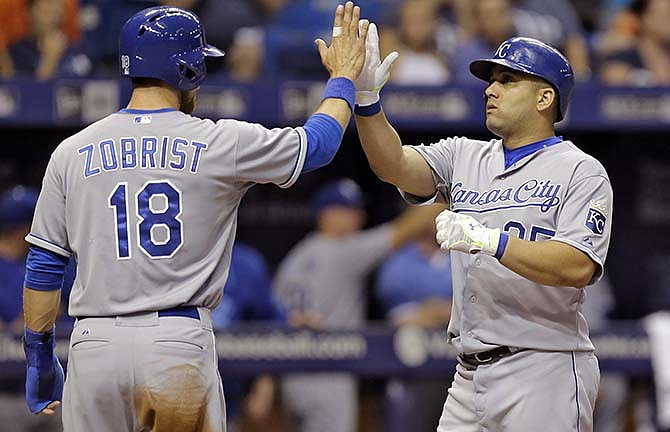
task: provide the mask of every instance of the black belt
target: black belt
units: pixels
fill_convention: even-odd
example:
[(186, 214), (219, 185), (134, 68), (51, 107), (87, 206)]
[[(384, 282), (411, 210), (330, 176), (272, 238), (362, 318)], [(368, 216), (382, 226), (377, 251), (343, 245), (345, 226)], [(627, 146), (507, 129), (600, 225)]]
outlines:
[(514, 350), (507, 346), (501, 346), (487, 351), (470, 354), (459, 354), (459, 358), (470, 365), (476, 366), (493, 363), (498, 360), (509, 355), (522, 351), (524, 349), (516, 349)]
[[(200, 319), (198, 308), (194, 306), (179, 306), (175, 307), (158, 311), (158, 317), (186, 317), (196, 319)], [(109, 318), (106, 316), (81, 316), (76, 318), (79, 320), (90, 318)]]

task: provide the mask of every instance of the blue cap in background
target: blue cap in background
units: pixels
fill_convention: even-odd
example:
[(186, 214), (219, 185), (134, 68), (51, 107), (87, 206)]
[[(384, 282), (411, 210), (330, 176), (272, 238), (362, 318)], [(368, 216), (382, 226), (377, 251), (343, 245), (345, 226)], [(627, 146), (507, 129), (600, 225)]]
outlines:
[(39, 193), (36, 189), (24, 186), (15, 186), (3, 192), (0, 196), (0, 230), (4, 231), (8, 231), (23, 225), (29, 225), (32, 220)]
[(326, 208), (334, 206), (347, 207), (355, 209), (363, 209), (364, 205), (363, 192), (356, 182), (350, 179), (341, 179), (336, 181), (330, 182), (324, 185), (317, 190), (312, 201), (312, 208), (315, 215), (317, 215)]

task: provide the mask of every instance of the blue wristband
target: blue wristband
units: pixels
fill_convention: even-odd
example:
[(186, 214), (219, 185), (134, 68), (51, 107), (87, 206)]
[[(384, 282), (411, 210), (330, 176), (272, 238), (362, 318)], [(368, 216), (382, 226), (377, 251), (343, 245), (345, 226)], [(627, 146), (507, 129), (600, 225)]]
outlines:
[(379, 113), (382, 109), (380, 101), (378, 101), (373, 104), (365, 106), (355, 105), (355, 114), (357, 115), (366, 117), (375, 115)]
[(354, 110), (355, 94), (356, 92), (354, 83), (350, 79), (342, 77), (336, 77), (329, 80), (326, 85), (323, 96), (323, 99), (330, 98), (335, 98), (342, 99), (348, 103), (352, 113)]
[(494, 257), (499, 260), (501, 259), (504, 253), (508, 243), (509, 237), (507, 233), (500, 232), (500, 236), (499, 243), (495, 254)]

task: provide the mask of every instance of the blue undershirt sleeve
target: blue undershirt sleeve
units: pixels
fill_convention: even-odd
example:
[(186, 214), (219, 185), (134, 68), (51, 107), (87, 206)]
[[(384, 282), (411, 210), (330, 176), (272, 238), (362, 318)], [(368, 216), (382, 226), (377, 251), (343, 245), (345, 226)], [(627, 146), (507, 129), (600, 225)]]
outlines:
[(40, 247), (34, 245), (30, 247), (26, 263), (26, 272), (24, 284), (28, 288), (41, 291), (51, 291), (61, 289), (66, 266), (70, 259)]
[(343, 129), (337, 120), (327, 114), (317, 113), (311, 116), (307, 121), (304, 126), (307, 138), (307, 152), (305, 162), (303, 166), (302, 173), (309, 172), (326, 165), (331, 162), (339, 148), (343, 134)]

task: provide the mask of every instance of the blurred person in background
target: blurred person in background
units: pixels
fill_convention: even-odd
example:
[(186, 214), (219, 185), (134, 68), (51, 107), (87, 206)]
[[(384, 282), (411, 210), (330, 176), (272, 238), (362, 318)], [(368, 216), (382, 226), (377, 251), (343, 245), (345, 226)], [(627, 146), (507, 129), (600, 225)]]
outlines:
[[(625, 373), (602, 371), (600, 379), (599, 390), (595, 406), (593, 432), (624, 432), (627, 421), (627, 407), (631, 400), (631, 390)], [(588, 323), (590, 332), (594, 333), (605, 332), (612, 323), (608, 316), (614, 305), (614, 295), (610, 279), (606, 272), (601, 279), (590, 286), (582, 310)]]
[[(25, 262), (28, 251), (28, 244), (24, 238), (28, 234), (38, 196), (37, 190), (23, 186), (15, 186), (3, 192), (0, 196), (0, 329), (10, 334), (2, 337), (21, 335), (23, 327), (22, 302), (23, 282), (25, 271)], [(19, 376), (16, 380), (4, 376), (0, 384), (0, 422), (2, 430), (8, 432), (48, 432), (61, 430), (59, 417), (35, 416), (30, 413), (25, 404), (23, 376)]]
[(256, 81), (263, 71), (263, 60), (265, 51), (264, 36), (264, 30), (260, 27), (244, 27), (236, 31), (234, 40), (228, 52), (229, 56), (227, 68), (227, 73), (230, 78), (242, 82), (252, 82)]
[(264, 41), (265, 34), (263, 28), (284, 6), (289, 0), (162, 0), (163, 5), (179, 7), (192, 10), (200, 16), (203, 24), (208, 30), (208, 40), (228, 53), (226, 61), (220, 63), (208, 65), (211, 74), (216, 74), (225, 70), (230, 78), (244, 82), (253, 82), (259, 77), (263, 69)]
[(401, 56), (395, 64), (392, 83), (402, 85), (439, 85), (446, 84), (450, 79), (451, 75), (448, 65), (438, 50), (437, 37), (440, 25), (439, 2), (435, 0), (406, 0), (399, 5), (398, 12), (398, 25), (396, 29), (390, 28), (388, 32), (383, 33), (385, 39), (380, 42), (384, 45), (396, 47)]
[(78, 23), (78, 2), (71, 0), (26, 0), (25, 4), (27, 20), (24, 33), (7, 46), (7, 51), (12, 64), (13, 75), (30, 75), (40, 80), (50, 79), (55, 76), (84, 76), (90, 73), (92, 66), (90, 60), (77, 49), (80, 33)]
[[(542, 13), (541, 0), (531, 5), (532, 9), (527, 9), (524, 1), (516, 2), (509, 0), (479, 0), (475, 2), (464, 0), (455, 0), (455, 6), (458, 10), (457, 15), (463, 29), (459, 43), (449, 63), (453, 65), (455, 79), (464, 82), (475, 82), (475, 78), (469, 73), (468, 65), (474, 60), (488, 56), (493, 51), (504, 41), (514, 36), (526, 36), (535, 38), (549, 44), (563, 49), (572, 65), (575, 60), (575, 75), (577, 79), (588, 79), (590, 75), (589, 59), (580, 24), (573, 10), (563, 1)], [(562, 24), (561, 19), (548, 14), (554, 9), (564, 12), (566, 24)]]
[(460, 82), (476, 82), (476, 78), (471, 75), (468, 66), (472, 60), (486, 57), (505, 40), (517, 34), (517, 30), (514, 21), (513, 10), (509, 0), (480, 0), (476, 2), (471, 2), (464, 0), (457, 0), (456, 5), (458, 12), (459, 22), (463, 30), (460, 40), (451, 60), (454, 70), (454, 78)]
[[(383, 306), (387, 320), (397, 327), (406, 326), (416, 326), (426, 328), (447, 327), (451, 314), (452, 285), (450, 259), (449, 253), (441, 252), (435, 238), (436, 232), (434, 224), (427, 226), (421, 237), (388, 257), (380, 267), (375, 284), (375, 294)], [(429, 378), (400, 379), (396, 378), (389, 381), (386, 388), (387, 418), (386, 432), (397, 431), (434, 432), (444, 403), (444, 395), (451, 382), (451, 378)]]
[(403, 247), (391, 255), (381, 264), (375, 283), (375, 295), (383, 306), (387, 318), (394, 326), (411, 325), (433, 328), (447, 325), (451, 314), (451, 300), (452, 294), (450, 260), (449, 253), (441, 252), (435, 238), (435, 225), (431, 224), (426, 226), (419, 238)]
[[(588, 80), (591, 76), (590, 60), (584, 26), (580, 20), (575, 7), (570, 0), (516, 0), (516, 4), (524, 11), (533, 12), (525, 15), (524, 24), (520, 26), (526, 29), (524, 34), (519, 35), (533, 37), (551, 45), (561, 48), (573, 68), (576, 80)], [(536, 19), (538, 14), (543, 19)], [(531, 31), (533, 25), (535, 30)]]
[(670, 18), (670, 0), (635, 0), (627, 9), (622, 11), (612, 22), (607, 30), (597, 39), (596, 48), (600, 61), (599, 76), (602, 81), (609, 85), (638, 86), (665, 86), (670, 85), (670, 26), (667, 22)]
[[(265, 259), (255, 248), (237, 241), (233, 247), (229, 274), (224, 288), (221, 302), (212, 312), (212, 323), (215, 332), (231, 328), (238, 324), (247, 322), (268, 323), (282, 326), (286, 324), (286, 316), (273, 294), (270, 275)], [(227, 412), (228, 432), (243, 430), (243, 425), (248, 424), (259, 430), (268, 430), (276, 416), (271, 416), (275, 402), (276, 380), (271, 375), (262, 375), (251, 379), (227, 378), (223, 381)]]
[(0, 10), (5, 11), (12, 11), (12, 13), (4, 13), (0, 14), (0, 78), (9, 78), (13, 76), (15, 72), (13, 63), (11, 57), (7, 48), (9, 44), (22, 37), (25, 32), (27, 18), (26, 15), (25, 0), (0, 0)]
[(0, 273), (2, 302), (0, 300), (0, 327), (18, 335), (22, 333), (23, 326), (22, 303), (23, 280), (25, 275), (25, 262), (28, 251), (28, 243), (24, 240), (30, 229), (30, 225), (37, 200), (38, 194), (37, 190), (23, 186), (15, 186), (5, 191), (0, 197)]
[[(317, 329), (355, 329), (364, 326), (366, 306), (365, 294), (366, 278), (385, 256), (424, 233), (425, 228), (433, 224), (438, 211), (435, 207), (410, 208), (391, 222), (363, 231), (366, 217), (363, 194), (359, 186), (351, 179), (340, 179), (323, 185), (315, 194), (312, 205), (316, 221), (316, 230), (309, 234), (294, 247), (280, 264), (275, 276), (274, 284), (279, 299), (287, 310), (289, 321), (293, 326)], [(358, 389), (355, 377), (347, 373), (322, 374), (287, 374), (282, 381), (282, 401), (290, 419), (295, 422), (296, 430), (302, 432), (353, 432), (357, 430), (358, 408)]]

